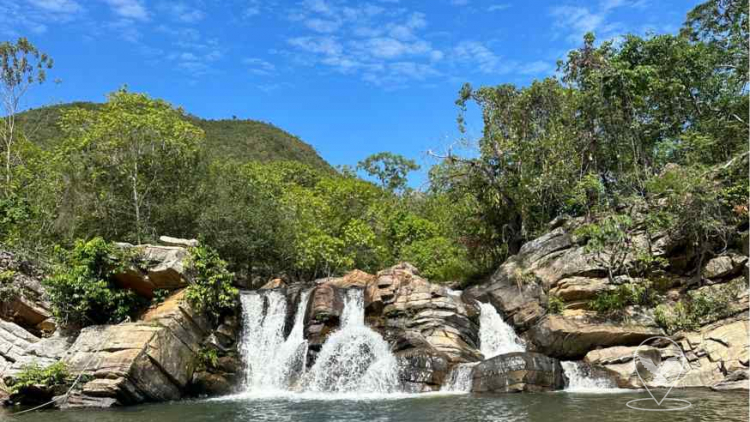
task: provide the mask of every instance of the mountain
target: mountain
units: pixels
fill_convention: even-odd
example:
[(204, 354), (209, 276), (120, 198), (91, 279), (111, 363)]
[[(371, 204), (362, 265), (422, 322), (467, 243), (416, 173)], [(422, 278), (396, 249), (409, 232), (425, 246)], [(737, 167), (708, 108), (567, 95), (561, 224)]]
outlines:
[[(332, 170), (331, 166), (317, 154), (314, 148), (297, 137), (269, 123), (259, 121), (235, 119), (209, 120), (189, 115), (185, 118), (205, 131), (207, 144), (207, 152), (212, 159), (231, 159), (241, 161), (298, 161), (317, 168)], [(28, 110), (20, 114), (16, 117), (18, 125), (31, 140), (43, 147), (51, 147), (60, 141), (61, 133), (57, 126), (57, 121), (62, 110), (77, 107), (95, 109), (102, 104), (89, 102), (75, 102)]]

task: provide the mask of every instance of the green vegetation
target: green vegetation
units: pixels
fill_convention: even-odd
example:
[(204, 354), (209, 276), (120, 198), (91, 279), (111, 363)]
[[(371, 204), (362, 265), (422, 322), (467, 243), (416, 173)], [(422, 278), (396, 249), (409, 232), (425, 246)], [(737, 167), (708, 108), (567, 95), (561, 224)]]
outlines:
[(99, 236), (89, 241), (76, 241), (71, 250), (57, 249), (57, 260), (52, 275), (44, 281), (56, 319), (62, 324), (83, 326), (108, 323), (119, 323), (146, 305), (145, 300), (128, 289), (121, 289), (112, 282), (111, 275), (119, 269), (126, 258), (117, 247), (105, 241)]
[[(421, 192), (408, 188), (407, 175), (418, 168), (414, 161), (385, 151), (363, 159), (356, 168), (378, 183), (362, 180), (349, 166), (333, 172), (308, 146), (277, 128), (256, 121), (203, 121), (166, 102), (122, 89), (109, 95), (105, 104), (78, 103), (44, 108), (17, 115), (19, 128), (0, 156), (5, 173), (0, 200), (0, 240), (6, 247), (47, 254), (55, 244), (63, 251), (49, 283), (59, 317), (81, 324), (121, 320), (137, 307), (131, 293), (116, 289), (107, 278), (118, 260), (107, 241), (152, 242), (160, 235), (201, 239), (204, 248), (194, 249), (191, 264), (198, 277), (187, 293), (191, 301), (217, 318), (236, 303), (231, 276), (251, 283), (274, 276), (308, 280), (356, 269), (373, 272), (401, 261), (410, 261), (434, 281), (479, 281), (527, 241), (548, 231), (550, 221), (560, 216), (580, 217), (585, 223), (575, 236), (608, 272), (609, 279), (649, 275), (655, 286), (670, 263), (654, 251), (654, 234), (665, 234), (682, 249), (696, 278), (704, 261), (719, 253), (748, 225), (748, 58), (747, 1), (710, 0), (692, 10), (679, 34), (626, 36), (617, 42), (599, 42), (588, 33), (580, 46), (559, 63), (559, 74), (523, 87), (505, 84), (475, 88), (465, 84), (457, 98), (459, 128), (464, 130), (465, 114), (476, 104), (485, 123), (476, 157), (432, 153), (440, 161), (429, 170), (430, 186)], [(654, 287), (627, 285), (593, 299), (591, 307), (602, 314), (615, 314), (626, 305), (653, 305)], [(8, 87), (20, 76), (42, 83), (48, 58), (31, 47), (12, 50), (8, 43), (6, 50), (42, 64), (35, 71), (5, 67), (0, 81)], [(535, 281), (531, 273), (517, 277), (519, 284)], [(549, 311), (559, 310), (560, 304), (550, 297)]]
[(18, 286), (12, 283), (15, 275), (15, 271), (11, 270), (6, 270), (4, 271), (0, 271), (0, 303), (9, 303), (20, 293)]
[(233, 310), (236, 305), (239, 292), (232, 284), (233, 280), (233, 274), (226, 270), (226, 262), (220, 259), (215, 251), (207, 247), (197, 247), (191, 249), (188, 265), (193, 277), (193, 281), (186, 290), (185, 297), (198, 311), (203, 311), (216, 321), (223, 313)]
[(561, 314), (565, 308), (564, 303), (559, 297), (552, 295), (548, 296), (547, 312), (551, 314)]
[(665, 304), (658, 305), (655, 309), (654, 315), (656, 323), (666, 330), (670, 334), (683, 330), (697, 330), (703, 325), (731, 315), (737, 311), (733, 305), (737, 298), (738, 294), (746, 288), (743, 278), (732, 282), (712, 288), (690, 291), (686, 297), (672, 306)]
[(656, 293), (652, 288), (650, 283), (642, 284), (629, 283), (617, 286), (614, 290), (602, 292), (596, 295), (588, 304), (589, 309), (596, 311), (598, 315), (608, 317), (618, 317), (627, 306), (635, 305), (640, 306), (653, 306), (657, 301)]
[(36, 385), (41, 385), (47, 387), (54, 387), (64, 385), (67, 383), (70, 375), (67, 367), (64, 362), (60, 361), (43, 368), (36, 363), (27, 364), (22, 367), (20, 371), (13, 379), (13, 383), (10, 387), (12, 393), (17, 393), (24, 388)]
[(216, 349), (209, 348), (203, 347), (198, 352), (198, 370), (205, 370), (215, 368), (219, 365), (219, 360), (218, 353)]

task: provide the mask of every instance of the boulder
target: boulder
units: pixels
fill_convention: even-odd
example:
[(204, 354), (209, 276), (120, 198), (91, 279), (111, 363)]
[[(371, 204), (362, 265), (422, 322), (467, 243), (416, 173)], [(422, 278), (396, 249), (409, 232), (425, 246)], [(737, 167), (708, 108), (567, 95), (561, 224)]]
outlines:
[(750, 390), (750, 373), (746, 370), (737, 370), (728, 375), (724, 380), (715, 385), (710, 388), (715, 391), (740, 390)]
[(442, 286), (432, 283), (418, 276), (410, 264), (400, 264), (378, 273), (377, 280), (377, 294), (381, 299), (383, 306), (382, 313), (378, 316), (370, 315), (375, 328), (384, 333), (387, 340), (392, 343), (415, 337), (422, 338), (429, 347), (446, 354), (452, 362), (473, 362), (482, 358), (478, 351), (478, 312), (474, 304), (467, 304), (462, 300), (461, 296)]
[(319, 351), (328, 336), (339, 327), (340, 321), (344, 306), (344, 291), (331, 284), (323, 283), (315, 287), (309, 295), (305, 319), (305, 337), (308, 341), (311, 355), (308, 363), (312, 365), (316, 352)]
[(286, 287), (286, 283), (281, 279), (280, 278), (276, 278), (267, 282), (267, 283), (262, 286), (259, 290), (263, 290), (280, 289)]
[(180, 292), (170, 297), (162, 304), (146, 313), (141, 321), (108, 326), (95, 326), (84, 328), (63, 359), (74, 373), (83, 372), (93, 378), (82, 386), (67, 403), (66, 407), (86, 406), (91, 407), (105, 407), (153, 401), (175, 400), (183, 396), (192, 380), (202, 339), (208, 332), (209, 325), (205, 318), (191, 309)]
[(140, 295), (149, 298), (153, 297), (153, 291), (157, 289), (175, 290), (187, 286), (189, 278), (186, 264), (189, 254), (187, 248), (171, 246), (145, 245), (134, 246), (125, 244), (117, 244), (122, 248), (134, 250), (136, 264), (129, 267), (120, 272), (113, 275), (113, 279), (120, 287), (132, 289)]
[(33, 345), (42, 339), (30, 333), (14, 323), (0, 319), (0, 375), (4, 377), (11, 375), (10, 371), (14, 363), (22, 359)]
[(167, 236), (159, 236), (159, 244), (166, 246), (170, 246), (186, 248), (196, 247), (200, 246), (198, 240), (194, 239), (186, 239), (178, 238)]
[(223, 375), (203, 371), (194, 373), (191, 385), (191, 393), (198, 396), (213, 396), (229, 394), (232, 390), (232, 386), (229, 380)]
[(586, 301), (592, 299), (600, 293), (610, 289), (609, 280), (606, 278), (571, 277), (559, 281), (555, 288), (550, 289), (549, 293), (560, 298), (563, 302)]
[(403, 391), (413, 393), (438, 391), (443, 384), (449, 372), (449, 357), (444, 353), (440, 352), (433, 348), (426, 347), (424, 348), (410, 348), (396, 353), (399, 371), (398, 376), (399, 382)]
[(617, 346), (594, 350), (587, 353), (583, 361), (595, 369), (602, 369), (616, 384), (618, 388), (642, 388), (642, 384), (635, 371), (634, 360), (634, 353), (637, 351), (642, 359), (645, 358), (650, 360), (653, 364), (658, 366), (661, 362), (661, 352), (658, 348), (644, 345), (640, 347), (636, 346), (629, 347), (623, 346)]
[(725, 380), (726, 375), (736, 371), (748, 369), (749, 361), (749, 350), (748, 331), (750, 327), (747, 312), (733, 318), (726, 319), (704, 327), (698, 332), (684, 333), (678, 334), (675, 338), (680, 344), (691, 365), (691, 369), (679, 385), (685, 387), (714, 386)]
[(738, 274), (742, 271), (742, 268), (748, 260), (747, 256), (731, 253), (715, 257), (708, 261), (703, 270), (703, 276), (708, 279), (714, 279), (734, 276)]
[(534, 344), (536, 350), (554, 357), (568, 359), (578, 359), (584, 357), (586, 353), (596, 348), (620, 345), (631, 346), (637, 346), (643, 341), (654, 336), (664, 335), (664, 331), (655, 326), (650, 326), (629, 322), (621, 322), (600, 320), (590, 313), (571, 314), (566, 311), (563, 315), (548, 315), (541, 321), (526, 333), (525, 337)]
[(528, 352), (516, 352), (497, 356), (483, 361), (472, 368), (472, 392), (479, 393), (533, 392), (549, 391), (563, 389), (565, 385), (562, 367), (558, 360), (538, 353)]

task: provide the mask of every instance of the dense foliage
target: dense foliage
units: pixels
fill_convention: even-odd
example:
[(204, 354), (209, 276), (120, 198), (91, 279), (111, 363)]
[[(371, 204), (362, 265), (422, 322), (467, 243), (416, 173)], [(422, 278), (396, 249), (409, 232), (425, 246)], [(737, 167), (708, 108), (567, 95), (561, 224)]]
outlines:
[[(109, 297), (101, 291), (109, 262), (101, 239), (92, 244), (75, 240), (101, 237), (109, 241), (153, 242), (158, 235), (199, 238), (210, 248), (197, 250), (196, 269), (208, 285), (196, 285), (194, 302), (216, 314), (231, 303), (233, 294), (213, 285), (227, 285), (230, 270), (241, 280), (256, 284), (274, 275), (306, 280), (343, 273), (354, 268), (372, 272), (405, 259), (413, 263), (430, 279), (472, 281), (489, 272), (527, 241), (547, 231), (551, 220), (563, 215), (583, 218), (586, 223), (576, 234), (609, 271), (608, 276), (653, 274), (667, 265), (652, 254), (651, 233), (664, 233), (683, 242), (698, 277), (702, 262), (721, 251), (736, 232), (748, 226), (748, 59), (747, 0), (710, 0), (692, 11), (679, 34), (628, 36), (599, 43), (592, 33), (560, 63), (558, 75), (520, 87), (509, 84), (476, 88), (463, 86), (457, 100), (460, 129), (471, 104), (479, 106), (484, 125), (477, 156), (464, 157), (448, 152), (429, 170), (430, 186), (424, 192), (408, 189), (407, 175), (418, 168), (413, 160), (383, 151), (359, 162), (358, 171), (379, 183), (362, 180), (350, 166), (334, 172), (296, 139), (273, 127), (243, 120), (201, 121), (164, 101), (122, 89), (110, 94), (105, 105), (83, 104), (35, 110), (22, 116), (24, 133), (15, 138), (0, 201), (0, 238), (5, 245), (42, 253), (55, 243), (72, 249), (57, 269), (52, 290), (62, 298), (71, 297), (70, 305), (57, 312), (66, 318), (101, 321), (104, 315), (120, 320), (130, 307), (128, 295)], [(595, 302), (603, 313), (641, 301), (631, 292), (617, 290)], [(111, 301), (106, 313), (86, 305)], [(549, 309), (561, 311), (555, 299)], [(640, 235), (646, 242), (633, 242)]]
[(201, 246), (190, 249), (190, 258), (187, 264), (192, 277), (192, 281), (185, 291), (185, 297), (195, 308), (216, 320), (224, 313), (233, 309), (237, 304), (238, 291), (233, 285), (233, 274), (226, 270), (226, 262), (219, 258), (218, 254), (210, 248)]
[[(711, 0), (692, 11), (680, 35), (627, 36), (597, 44), (593, 34), (587, 34), (581, 47), (571, 52), (566, 60), (559, 63), (560, 79), (549, 78), (521, 88), (509, 84), (475, 89), (466, 84), (456, 101), (462, 111), (458, 121), (462, 127), (468, 103), (475, 103), (482, 111), (485, 132), (479, 141), (480, 157), (467, 159), (449, 153), (432, 172), (433, 186), (458, 197), (468, 192), (476, 196), (484, 230), (476, 230), (478, 248), (485, 248), (498, 261), (517, 250), (523, 242), (546, 231), (548, 222), (562, 214), (588, 217), (592, 221), (605, 216), (604, 224), (590, 230), (594, 241), (613, 244), (630, 236), (625, 205), (639, 203), (661, 220), (651, 222), (687, 236), (700, 257), (711, 253), (726, 230), (747, 224), (748, 63), (747, 0)], [(718, 175), (715, 169), (734, 159), (734, 171)]]
[(45, 280), (46, 290), (52, 304), (55, 317), (61, 324), (81, 326), (121, 322), (143, 307), (147, 303), (131, 290), (118, 288), (111, 279), (111, 275), (120, 269), (127, 261), (125, 254), (114, 245), (106, 242), (100, 236), (88, 241), (77, 240), (70, 250), (58, 249), (57, 263), (53, 266), (53, 274)]
[(52, 387), (64, 385), (68, 382), (70, 375), (67, 366), (62, 360), (45, 367), (41, 367), (35, 362), (22, 366), (19, 373), (14, 377), (10, 378), (13, 383), (10, 387), (11, 393), (17, 393), (24, 388), (39, 385), (47, 387)]

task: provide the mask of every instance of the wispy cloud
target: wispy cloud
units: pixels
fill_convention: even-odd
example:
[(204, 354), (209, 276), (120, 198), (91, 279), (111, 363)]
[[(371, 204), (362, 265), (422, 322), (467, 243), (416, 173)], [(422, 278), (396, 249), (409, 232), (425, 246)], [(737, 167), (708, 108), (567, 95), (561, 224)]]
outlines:
[(25, 1), (8, 1), (0, 2), (0, 34), (13, 37), (29, 33), (38, 35), (47, 32), (49, 25), (70, 22), (76, 20), (85, 13), (85, 9), (79, 1), (71, 0), (27, 0)]
[(149, 17), (148, 11), (141, 0), (102, 0), (109, 5), (113, 13), (122, 18), (140, 21), (146, 21)]
[(511, 5), (506, 3), (502, 4), (498, 4), (492, 5), (487, 8), (487, 11), (491, 12), (495, 12), (505, 10), (511, 7)]
[(157, 7), (168, 16), (171, 20), (188, 24), (197, 22), (203, 20), (205, 16), (204, 12), (196, 7), (187, 4), (183, 2), (174, 2), (173, 1), (160, 3), (161, 4)]
[(364, 81), (377, 85), (403, 85), (410, 80), (418, 81), (441, 74), (433, 65), (444, 57), (443, 52), (433, 46), (422, 34), (428, 24), (426, 17), (423, 13), (411, 12), (404, 8), (387, 8), (371, 4), (347, 4), (324, 0), (303, 0), (295, 10), (288, 11), (287, 19), (301, 26), (308, 34), (290, 38), (286, 41), (293, 51), (284, 53), (292, 56), (297, 63), (316, 64), (343, 74), (358, 74)]
[(243, 62), (249, 69), (250, 73), (257, 75), (264, 76), (268, 76), (274, 74), (276, 71), (276, 67), (271, 63), (263, 59), (257, 58), (244, 58)]
[(51, 13), (67, 15), (75, 14), (83, 10), (83, 8), (80, 4), (73, 0), (27, 0), (30, 4), (40, 9)]
[(624, 28), (623, 24), (610, 19), (611, 13), (617, 8), (631, 8), (642, 9), (647, 4), (647, 0), (602, 0), (596, 8), (580, 6), (565, 5), (555, 6), (550, 9), (550, 14), (554, 19), (555, 37), (564, 36), (566, 40), (572, 43), (580, 43), (584, 34), (588, 32), (595, 32), (599, 38), (608, 38)]

